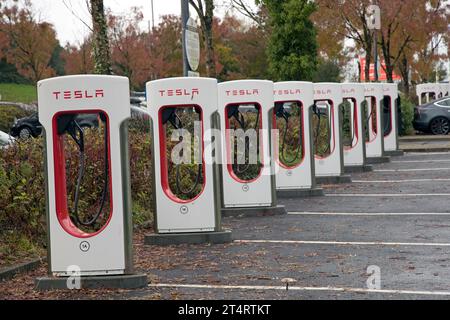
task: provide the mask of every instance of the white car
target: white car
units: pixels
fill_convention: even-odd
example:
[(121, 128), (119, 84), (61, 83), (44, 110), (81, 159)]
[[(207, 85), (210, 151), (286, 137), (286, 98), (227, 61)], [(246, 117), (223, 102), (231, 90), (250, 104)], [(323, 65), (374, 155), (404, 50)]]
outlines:
[(8, 146), (12, 144), (15, 140), (13, 137), (6, 133), (2, 131), (0, 131), (0, 149), (6, 148)]

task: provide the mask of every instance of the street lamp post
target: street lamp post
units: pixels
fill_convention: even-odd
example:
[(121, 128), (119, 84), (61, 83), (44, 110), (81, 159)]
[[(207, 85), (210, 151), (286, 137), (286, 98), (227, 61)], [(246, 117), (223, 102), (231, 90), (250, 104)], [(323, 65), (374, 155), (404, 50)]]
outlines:
[(187, 25), (189, 18), (189, 1), (187, 0), (181, 0), (181, 13), (182, 27), (182, 31), (183, 61), (183, 74), (186, 78), (188, 75), (190, 70), (187, 56), (186, 39), (186, 35)]
[(377, 5), (370, 5), (367, 9), (366, 18), (368, 29), (373, 31), (373, 35), (374, 45), (373, 43), (374, 51), (374, 66), (375, 82), (378, 82), (379, 79), (378, 74), (378, 31), (381, 30), (381, 8)]

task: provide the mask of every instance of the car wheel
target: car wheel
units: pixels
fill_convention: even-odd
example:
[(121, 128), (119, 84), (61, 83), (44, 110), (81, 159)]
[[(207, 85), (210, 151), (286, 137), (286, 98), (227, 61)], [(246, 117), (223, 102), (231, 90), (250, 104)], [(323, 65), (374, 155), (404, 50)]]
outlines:
[(21, 128), (19, 133), (19, 137), (22, 139), (27, 139), (31, 138), (32, 134), (31, 130), (29, 128), (25, 127), (23, 128)]
[(430, 130), (433, 135), (448, 135), (450, 131), (450, 124), (448, 120), (447, 119), (443, 117), (438, 117), (440, 118), (433, 119), (431, 123), (430, 124)]

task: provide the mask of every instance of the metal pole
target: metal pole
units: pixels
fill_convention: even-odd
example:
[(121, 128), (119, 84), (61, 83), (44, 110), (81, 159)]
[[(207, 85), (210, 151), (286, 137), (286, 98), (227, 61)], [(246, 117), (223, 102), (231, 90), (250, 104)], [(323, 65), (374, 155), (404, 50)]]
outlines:
[(377, 82), (379, 81), (378, 68), (378, 49), (377, 51), (378, 45), (378, 32), (375, 28), (374, 31), (374, 36), (373, 34), (374, 42), (374, 64), (375, 78), (375, 82)]
[(154, 11), (154, 4), (153, 0), (151, 0), (151, 4), (152, 18), (152, 25), (153, 29), (155, 28), (155, 24)]
[(189, 4), (188, 0), (181, 0), (181, 9), (182, 31), (182, 36), (183, 58), (183, 74), (186, 78), (187, 77), (189, 73), (189, 64), (187, 58), (186, 37), (187, 24), (189, 17)]

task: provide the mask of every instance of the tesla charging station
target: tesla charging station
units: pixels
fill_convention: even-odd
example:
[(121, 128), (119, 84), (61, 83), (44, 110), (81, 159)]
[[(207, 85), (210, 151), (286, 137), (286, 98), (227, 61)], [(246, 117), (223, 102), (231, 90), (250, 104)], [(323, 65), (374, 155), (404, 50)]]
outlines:
[(441, 98), (446, 97), (450, 95), (450, 84), (448, 83), (442, 83), (440, 84), (439, 85), (441, 90), (440, 90), (441, 92), (440, 96)]
[(228, 216), (274, 215), (286, 213), (285, 207), (277, 206), (275, 167), (270, 154), (271, 143), (270, 124), (273, 118), (274, 94), (274, 85), (272, 81), (254, 80), (243, 80), (222, 83), (218, 85), (219, 95), (219, 111), (221, 119), (222, 145), (222, 167), (223, 197), (223, 215)]
[(399, 150), (399, 144), (398, 139), (399, 135), (398, 120), (398, 110), (400, 101), (399, 97), (398, 86), (397, 84), (383, 84), (384, 96), (384, 107), (383, 111), (384, 127), (383, 131), (384, 133), (384, 149), (387, 155), (403, 155), (403, 152)]
[(313, 137), (315, 152), (315, 163), (316, 175), (318, 183), (346, 183), (351, 182), (351, 178), (344, 175), (344, 156), (342, 136), (341, 117), (340, 108), (343, 102), (342, 89), (341, 84), (333, 83), (316, 83), (314, 86), (313, 126), (314, 138)]
[[(40, 279), (36, 281), (38, 289), (68, 289), (64, 277), (81, 276), (81, 287), (138, 287), (147, 285), (146, 276), (120, 278), (133, 273), (131, 197), (128, 151), (128, 120), (130, 115), (129, 80), (124, 77), (83, 75), (62, 77), (45, 80), (38, 82), (39, 120), (45, 130), (46, 148), (47, 204), (48, 237), (49, 241), (48, 253), (49, 273), (56, 278)], [(89, 202), (93, 194), (85, 195), (82, 190), (87, 185), (86, 180), (92, 181), (89, 168), (93, 161), (102, 167), (98, 180), (101, 190), (90, 206), (82, 205), (81, 201)], [(89, 158), (88, 150), (92, 147), (89, 134), (102, 137), (102, 157), (94, 160)], [(89, 116), (97, 119), (99, 126), (89, 133), (79, 125), (79, 116)], [(78, 165), (72, 165), (71, 150), (79, 156)], [(104, 276), (100, 278), (92, 276)]]
[(390, 158), (384, 157), (384, 131), (383, 112), (384, 106), (383, 102), (384, 96), (383, 84), (379, 83), (365, 83), (366, 112), (365, 111), (366, 121), (366, 127), (367, 131), (366, 136), (366, 149), (367, 161), (369, 164), (383, 162), (388, 162)]
[(147, 102), (151, 119), (152, 131), (154, 170), (154, 183), (155, 229), (157, 234), (146, 237), (145, 243), (151, 245), (168, 245), (186, 243), (220, 243), (231, 242), (231, 232), (222, 232), (220, 212), (221, 208), (220, 197), (221, 190), (217, 178), (219, 171), (214, 155), (215, 149), (213, 135), (218, 117), (217, 108), (217, 80), (205, 78), (172, 78), (154, 81), (147, 83)]
[(319, 196), (323, 195), (323, 190), (316, 188), (315, 166), (311, 125), (312, 111), (311, 107), (314, 103), (314, 85), (310, 82), (281, 82), (275, 84), (274, 94), (275, 98), (275, 105), (272, 116), (272, 152), (276, 175), (277, 194), (279, 198), (284, 198), (308, 196)]
[(425, 104), (435, 100), (438, 99), (439, 96), (441, 92), (441, 88), (439, 84), (433, 83), (427, 83), (423, 84), (420, 84), (416, 86), (416, 91), (419, 101), (419, 105)]
[(354, 83), (346, 83), (342, 85), (343, 99), (348, 105), (344, 104), (344, 121), (343, 125), (344, 129), (344, 160), (346, 171), (353, 172), (363, 172), (372, 171), (372, 167), (367, 165), (366, 164), (366, 151), (365, 136), (364, 113), (365, 89), (364, 84)]

